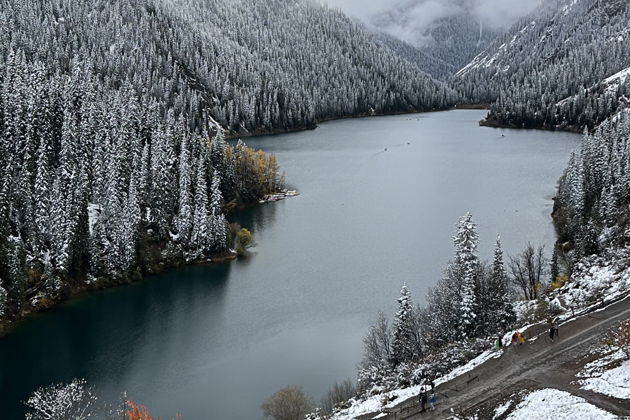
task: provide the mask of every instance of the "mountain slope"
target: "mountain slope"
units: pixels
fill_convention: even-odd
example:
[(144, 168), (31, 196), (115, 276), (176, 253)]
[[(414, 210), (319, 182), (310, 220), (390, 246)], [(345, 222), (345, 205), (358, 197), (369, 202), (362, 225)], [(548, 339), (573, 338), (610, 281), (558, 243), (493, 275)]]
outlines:
[[(570, 110), (556, 105), (563, 100), (580, 94), (581, 89), (587, 89), (630, 65), (630, 46), (627, 26), (630, 19), (630, 6), (625, 0), (564, 0), (551, 4), (542, 4), (525, 19), (495, 41), (492, 45), (456, 74), (452, 85), (471, 102), (494, 102), (487, 123), (520, 127), (572, 127), (578, 130), (586, 124), (593, 126), (593, 120), (586, 121), (582, 116), (587, 106), (586, 101), (575, 101), (576, 108)], [(615, 108), (598, 110), (600, 120), (614, 112)]]
[(446, 107), (454, 101), (453, 92), (392, 52), (361, 27), (340, 13), (307, 1), (274, 0), (267, 2), (252, 0), (206, 1), (126, 0), (86, 2), (81, 0), (44, 2), (40, 0), (3, 0), (0, 21), (7, 30), (0, 33), (0, 66), (11, 48), (23, 49), (29, 58), (46, 62), (67, 72), (71, 59), (90, 60), (99, 75), (114, 81), (129, 78), (138, 89), (145, 89), (189, 115), (194, 127), (202, 127), (206, 112), (227, 129), (244, 134), (248, 132), (305, 127), (323, 119), (376, 112), (419, 111)]

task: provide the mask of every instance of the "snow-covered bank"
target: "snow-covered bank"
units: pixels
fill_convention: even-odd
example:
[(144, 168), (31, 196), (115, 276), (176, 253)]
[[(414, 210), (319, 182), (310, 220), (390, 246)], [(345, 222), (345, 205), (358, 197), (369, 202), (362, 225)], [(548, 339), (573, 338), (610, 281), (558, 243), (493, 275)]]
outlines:
[[(418, 395), (422, 388), (427, 388), (427, 385), (417, 385), (408, 388), (396, 390), (371, 397), (365, 400), (359, 400), (353, 399), (349, 408), (340, 411), (334, 414), (332, 419), (343, 420), (349, 420), (366, 414), (379, 412), (383, 413), (399, 404), (403, 401)], [(434, 386), (439, 386), (471, 371), (475, 368), (489, 360), (500, 357), (504, 351), (500, 350), (487, 350), (465, 364), (438, 378), (434, 382)], [(378, 418), (379, 414), (375, 414), (374, 418)]]
[(604, 355), (596, 360), (585, 365), (582, 371), (576, 375), (580, 379), (577, 381), (583, 389), (592, 391), (612, 397), (620, 399), (630, 399), (630, 361), (622, 350), (618, 350)]
[(589, 403), (582, 398), (573, 395), (567, 392), (549, 388), (535, 391), (528, 394), (507, 417), (508, 420), (572, 420), (579, 419), (583, 420), (592, 419), (610, 420), (618, 418), (617, 417)]

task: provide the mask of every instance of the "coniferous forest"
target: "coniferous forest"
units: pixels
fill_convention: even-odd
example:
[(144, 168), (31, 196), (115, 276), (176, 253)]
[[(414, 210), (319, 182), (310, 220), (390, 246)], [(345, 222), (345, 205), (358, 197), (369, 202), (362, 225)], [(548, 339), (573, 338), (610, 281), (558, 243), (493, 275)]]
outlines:
[(50, 2), (5, 0), (0, 6), (0, 36), (1, 172), (0, 313), (12, 320), (31, 307), (46, 306), (77, 288), (92, 287), (118, 279), (128, 280), (178, 261), (193, 260), (226, 251), (232, 243), (225, 217), (226, 203), (251, 203), (282, 187), (275, 158), (251, 150), (244, 145), (228, 146), (222, 136), (310, 127), (323, 119), (364, 114), (441, 109), (455, 102), (456, 93), (395, 54), (343, 14), (315, 4), (284, 1), (174, 2), (156, 0), (87, 2), (79, 0)]

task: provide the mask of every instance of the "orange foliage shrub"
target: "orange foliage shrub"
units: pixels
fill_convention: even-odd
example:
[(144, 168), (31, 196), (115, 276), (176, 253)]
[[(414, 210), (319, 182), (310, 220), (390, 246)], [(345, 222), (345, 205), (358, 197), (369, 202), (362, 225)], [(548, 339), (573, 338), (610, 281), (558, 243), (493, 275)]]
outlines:
[[(126, 413), (126, 420), (154, 420), (153, 417), (149, 414), (148, 409), (144, 406), (135, 404), (131, 401), (127, 401), (128, 409)], [(177, 414), (175, 420), (182, 420), (181, 414)], [(156, 418), (155, 420), (160, 420), (160, 418)]]

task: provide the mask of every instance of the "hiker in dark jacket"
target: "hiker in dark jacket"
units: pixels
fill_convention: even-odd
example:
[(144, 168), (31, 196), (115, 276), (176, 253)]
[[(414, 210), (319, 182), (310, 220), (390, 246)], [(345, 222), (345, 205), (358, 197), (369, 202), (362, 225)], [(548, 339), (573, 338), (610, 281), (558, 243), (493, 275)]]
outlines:
[(428, 400), (426, 391), (425, 391), (423, 387), (421, 390), (420, 397), (420, 404), (421, 412), (425, 412), (426, 411), (426, 407), (427, 401)]

